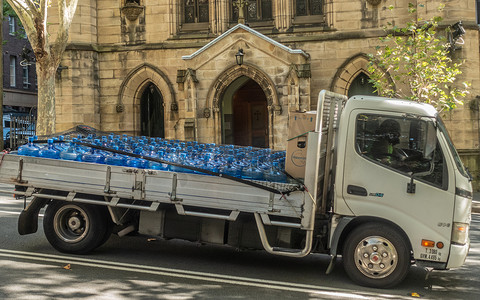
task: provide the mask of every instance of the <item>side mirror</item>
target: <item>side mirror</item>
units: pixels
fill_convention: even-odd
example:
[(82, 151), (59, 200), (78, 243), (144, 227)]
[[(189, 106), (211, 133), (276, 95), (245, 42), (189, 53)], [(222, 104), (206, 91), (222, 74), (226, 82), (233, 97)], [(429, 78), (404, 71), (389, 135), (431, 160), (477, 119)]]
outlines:
[(423, 165), (419, 166), (419, 168), (415, 170), (410, 173), (410, 181), (407, 185), (407, 193), (411, 193), (411, 194), (415, 193), (416, 186), (414, 182), (414, 177), (418, 177), (425, 176), (432, 174), (434, 170), (435, 164), (434, 165), (433, 155), (429, 162), (428, 161), (424, 162)]
[(435, 122), (430, 121), (426, 122), (427, 126), (426, 127), (425, 142), (425, 146), (423, 147), (424, 151), (423, 155), (424, 159), (431, 160), (433, 160), (434, 155), (437, 143), (437, 140), (436, 127), (434, 123)]

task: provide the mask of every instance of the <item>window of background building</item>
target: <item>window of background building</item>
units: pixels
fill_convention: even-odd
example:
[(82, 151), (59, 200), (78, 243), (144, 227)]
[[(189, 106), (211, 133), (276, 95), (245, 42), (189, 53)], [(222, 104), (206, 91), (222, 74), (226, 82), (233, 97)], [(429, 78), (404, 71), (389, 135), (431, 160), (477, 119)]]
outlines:
[(324, 13), (323, 10), (323, 0), (295, 0), (295, 12), (294, 10), (295, 17), (295, 21), (298, 22), (320, 23), (324, 21), (322, 17)]
[(477, 20), (477, 24), (480, 24), (480, 0), (476, 0), (476, 12)]
[(29, 67), (27, 66), (23, 66), (23, 87), (24, 89), (28, 89), (30, 87), (29, 78)]
[(11, 35), (15, 35), (15, 18), (11, 16), (8, 16), (9, 30), (9, 34)]
[[(272, 20), (272, 0), (248, 0), (248, 4), (244, 10), (244, 15), (247, 23), (264, 21), (268, 21)], [(237, 23), (238, 19), (238, 7), (233, 3), (236, 3), (236, 0), (232, 0), (230, 5), (232, 13), (231, 20)]]
[(14, 56), (10, 56), (10, 85), (11, 87), (15, 87), (16, 85), (16, 57)]
[(209, 16), (209, 5), (208, 0), (183, 0), (183, 4), (182, 8), (183, 12), (183, 20), (182, 29), (189, 29), (193, 30), (204, 29), (208, 28)]

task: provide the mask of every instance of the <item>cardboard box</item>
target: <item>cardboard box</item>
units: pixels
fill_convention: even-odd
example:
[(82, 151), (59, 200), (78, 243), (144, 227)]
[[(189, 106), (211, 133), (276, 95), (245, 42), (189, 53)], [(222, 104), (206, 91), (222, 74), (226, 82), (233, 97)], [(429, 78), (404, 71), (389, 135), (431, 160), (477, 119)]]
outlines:
[(308, 112), (295, 112), (290, 114), (288, 133), (285, 168), (286, 172), (294, 177), (303, 179), (305, 176), (305, 171), (307, 151), (308, 139), (307, 137), (308, 133), (315, 130), (316, 118), (316, 111), (310, 111)]

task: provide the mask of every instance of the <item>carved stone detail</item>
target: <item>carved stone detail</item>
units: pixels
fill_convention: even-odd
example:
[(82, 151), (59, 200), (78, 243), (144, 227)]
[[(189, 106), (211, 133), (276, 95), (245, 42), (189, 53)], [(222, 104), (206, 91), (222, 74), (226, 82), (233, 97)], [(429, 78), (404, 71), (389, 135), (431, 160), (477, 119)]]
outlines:
[(129, 2), (125, 4), (125, 5), (121, 10), (124, 15), (128, 20), (132, 22), (136, 20), (143, 11), (144, 10), (144, 6), (141, 6), (134, 2)]

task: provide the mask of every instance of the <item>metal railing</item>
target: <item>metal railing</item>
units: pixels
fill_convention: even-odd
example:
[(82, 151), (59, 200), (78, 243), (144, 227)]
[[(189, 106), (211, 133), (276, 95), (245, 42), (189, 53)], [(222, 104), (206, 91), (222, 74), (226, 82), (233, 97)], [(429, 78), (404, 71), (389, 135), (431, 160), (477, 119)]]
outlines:
[(5, 142), (5, 148), (9, 148), (13, 150), (24, 144), (28, 142), (28, 137), (34, 136), (36, 133), (36, 116), (30, 115), (10, 115), (10, 128), (6, 135)]

